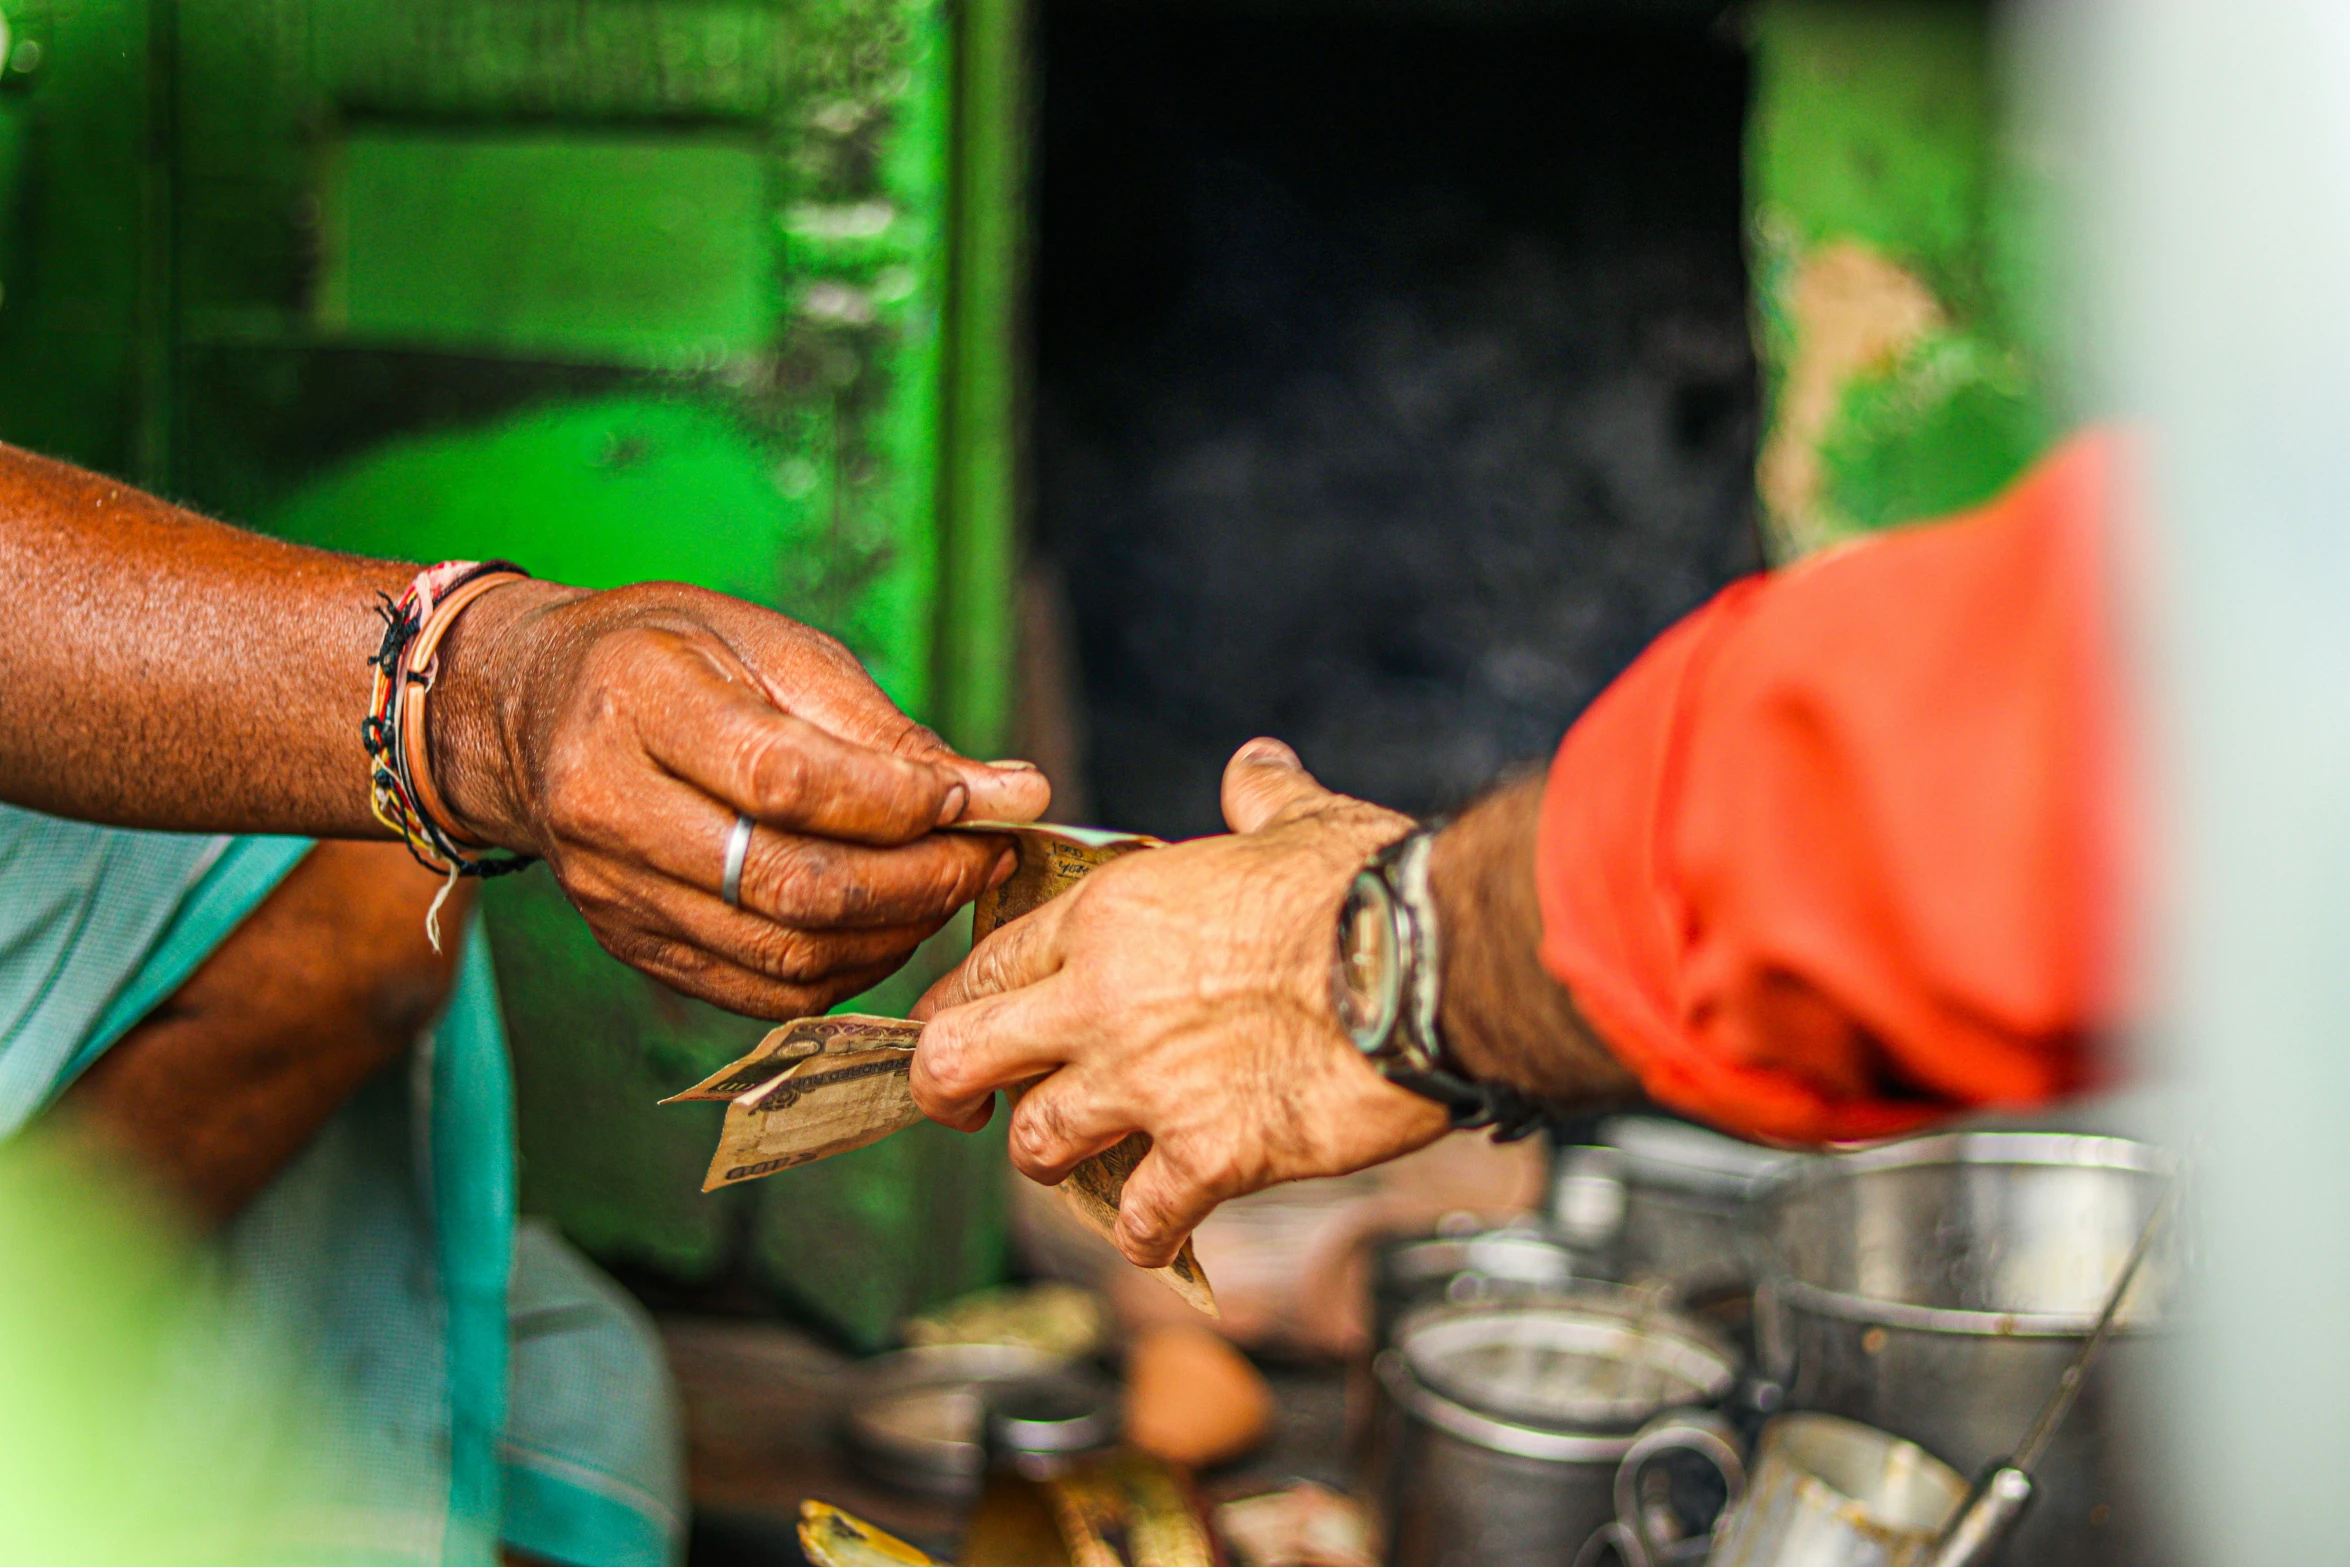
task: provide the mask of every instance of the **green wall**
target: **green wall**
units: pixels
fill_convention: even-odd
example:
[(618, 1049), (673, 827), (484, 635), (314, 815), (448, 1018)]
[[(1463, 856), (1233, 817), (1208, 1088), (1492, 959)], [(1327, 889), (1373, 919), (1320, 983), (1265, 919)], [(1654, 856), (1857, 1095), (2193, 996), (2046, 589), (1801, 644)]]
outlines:
[(1984, 0), (1764, 0), (1752, 15), (1757, 85), (1749, 132), (1750, 249), (1758, 333), (1767, 370), (1768, 422), (1757, 479), (1771, 552), (1782, 560), (1880, 526), (1950, 512), (1990, 497), (2048, 445), (2058, 427), (2050, 366), (2036, 317), (2045, 268), (2030, 221), (2040, 180), (2006, 129), (1992, 11)]
[[(417, 560), (500, 554), (572, 583), (690, 580), (780, 608), (843, 636), (895, 699), (971, 750), (996, 755), (1007, 726), (1020, 12), (999, 0), (260, 0), (0, 0), (38, 68), (0, 77), (0, 436), (132, 477), (233, 519), (329, 546)], [(652, 1101), (746, 1049), (765, 1026), (685, 1001), (603, 956), (543, 871), (487, 892), (520, 1084), (525, 1199), (602, 1257), (690, 1283), (746, 1275), (861, 1342), (881, 1342), (903, 1313), (999, 1276), (1005, 1256), (997, 1144), (928, 1129), (825, 1166), (707, 1198), (697, 1191), (716, 1118)], [(910, 1002), (911, 975), (869, 1004)], [(921, 960), (933, 972), (953, 954), (949, 937)]]

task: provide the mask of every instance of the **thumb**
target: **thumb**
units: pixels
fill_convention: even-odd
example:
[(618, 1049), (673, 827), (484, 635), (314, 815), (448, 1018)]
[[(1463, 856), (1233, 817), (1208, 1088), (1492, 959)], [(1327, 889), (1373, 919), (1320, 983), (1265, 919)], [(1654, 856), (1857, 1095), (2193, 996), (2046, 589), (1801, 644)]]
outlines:
[(1051, 802), (1051, 785), (1045, 774), (1032, 763), (1014, 760), (981, 763), (965, 758), (943, 746), (929, 759), (959, 775), (969, 789), (963, 820), (1033, 821), (1041, 817)]
[(1235, 832), (1248, 833), (1337, 798), (1307, 773), (1293, 750), (1278, 739), (1258, 738), (1242, 746), (1228, 763), (1222, 779), (1222, 809), (1227, 823)]

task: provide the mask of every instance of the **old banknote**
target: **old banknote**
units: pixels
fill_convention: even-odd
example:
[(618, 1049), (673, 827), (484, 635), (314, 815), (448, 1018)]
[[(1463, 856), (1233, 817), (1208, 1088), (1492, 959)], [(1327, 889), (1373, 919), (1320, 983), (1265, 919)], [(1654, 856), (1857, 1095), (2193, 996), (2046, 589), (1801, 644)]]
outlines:
[[(703, 1190), (736, 1184), (867, 1145), (919, 1121), (907, 1080), (920, 1025), (898, 1019), (845, 1015), (797, 1019), (772, 1030), (751, 1053), (664, 1102), (726, 1101), (726, 1121)], [(982, 821), (957, 824), (949, 830), (1010, 836), (1018, 847), (1014, 874), (981, 896), (974, 908), (974, 940), (1045, 904), (1100, 867), (1128, 853), (1164, 846), (1154, 837), (1048, 824)], [(1136, 1134), (1079, 1164), (1058, 1188), (1082, 1223), (1106, 1239), (1112, 1239), (1125, 1182), (1150, 1149), (1148, 1136)], [(1219, 1315), (1213, 1292), (1188, 1240), (1172, 1264), (1152, 1271), (1186, 1301), (1210, 1315)]]
[(795, 1020), (771, 1032), (752, 1053), (674, 1099), (725, 1100), (728, 1105), (717, 1148), (702, 1188), (709, 1191), (792, 1168), (872, 1143), (922, 1119), (908, 1087), (908, 1073), (921, 1027), (907, 1020), (848, 1015)]
[(696, 1085), (659, 1102), (665, 1104), (690, 1101), (731, 1101), (782, 1076), (787, 1069), (813, 1056), (883, 1048), (912, 1049), (920, 1027), (898, 1018), (844, 1014), (794, 1019), (770, 1031), (752, 1051)]
[(973, 938), (976, 942), (1007, 922), (1037, 908), (1095, 870), (1128, 853), (1163, 846), (1163, 841), (1149, 836), (1051, 824), (974, 821), (954, 824), (949, 831), (1006, 835), (1016, 839), (1018, 858), (1014, 873), (1001, 884), (980, 894), (973, 907)]
[[(1102, 866), (1131, 852), (1165, 846), (1158, 838), (1044, 824), (979, 822), (958, 825), (958, 830), (1005, 833), (1017, 839), (1019, 859), (1012, 876), (980, 897), (974, 908), (974, 941), (1053, 899)], [(1079, 1164), (1057, 1188), (1081, 1221), (1105, 1239), (1113, 1239), (1119, 1206), (1126, 1181), (1150, 1149), (1150, 1139), (1139, 1132)], [(1221, 1314), (1188, 1238), (1172, 1264), (1152, 1271), (1187, 1302), (1213, 1317)], [(1016, 1103), (1022, 1092), (1016, 1088), (1007, 1093)]]

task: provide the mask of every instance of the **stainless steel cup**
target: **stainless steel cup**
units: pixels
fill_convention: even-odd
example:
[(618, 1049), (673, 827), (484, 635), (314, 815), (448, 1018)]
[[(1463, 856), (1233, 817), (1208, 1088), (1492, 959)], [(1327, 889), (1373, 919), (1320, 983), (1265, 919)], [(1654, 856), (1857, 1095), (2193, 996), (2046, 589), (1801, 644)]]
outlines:
[[(1786, 1386), (1785, 1408), (1836, 1413), (1913, 1441), (1970, 1475), (2013, 1450), (2075, 1356), (2170, 1179), (2171, 1161), (2157, 1149), (2119, 1139), (2065, 1134), (1979, 1132), (1928, 1137), (1807, 1163), (1770, 1193), (1764, 1204), (1776, 1263), (1756, 1302), (1760, 1369)], [(2137, 1478), (2118, 1438), (2110, 1393), (2153, 1348), (2175, 1266), (2167, 1244), (2150, 1256), (2124, 1305), (2115, 1336), (2036, 1472), (2041, 1495), (1999, 1560), (2014, 1567), (2153, 1567), (2161, 1553), (2134, 1492)]]
[(1571, 1299), (1475, 1307), (1438, 1306), (1411, 1313), (1397, 1326), (1396, 1345), (1376, 1360), (1389, 1456), (1383, 1481), (1391, 1567), (1565, 1567), (1592, 1534), (1613, 1517), (1616, 1472), (1646, 1423), (1669, 1410), (1702, 1408), (1723, 1398), (1735, 1377), (1736, 1352), (1705, 1327), (1631, 1291), (1583, 1285)]
[(1374, 1352), (1392, 1347), (1396, 1325), (1409, 1311), (1438, 1303), (1462, 1305), (1529, 1299), (1566, 1292), (1589, 1273), (1565, 1244), (1543, 1231), (1528, 1226), (1467, 1232), (1397, 1236), (1380, 1244), (1374, 1254), (1372, 1343)]
[(1581, 1253), (1602, 1259), (1615, 1277), (1666, 1281), (1687, 1301), (1740, 1294), (1752, 1288), (1756, 1249), (1750, 1202), (1756, 1191), (1800, 1162), (1805, 1156), (1755, 1146), (1680, 1122), (1649, 1116), (1613, 1116), (1598, 1126), (1595, 1143), (1561, 1151), (1552, 1193), (1551, 1227)]
[(1967, 1483), (1953, 1470), (1912, 1443), (1867, 1426), (1830, 1415), (1807, 1413), (1777, 1417), (1763, 1431), (1744, 1498), (1722, 1519), (1709, 1567), (1919, 1567), (1930, 1559), (1941, 1530), (1967, 1497)]

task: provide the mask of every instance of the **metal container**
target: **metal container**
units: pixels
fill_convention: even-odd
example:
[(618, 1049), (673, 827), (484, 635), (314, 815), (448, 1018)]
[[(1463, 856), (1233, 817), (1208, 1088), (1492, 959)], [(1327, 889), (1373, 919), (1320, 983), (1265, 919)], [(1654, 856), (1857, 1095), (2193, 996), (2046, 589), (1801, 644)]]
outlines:
[[(1783, 1183), (1766, 1201), (1775, 1264), (1757, 1302), (1763, 1370), (1786, 1385), (1786, 1408), (1833, 1412), (1909, 1439), (1969, 1476), (2012, 1450), (2076, 1353), (2170, 1177), (2171, 1163), (2160, 1151), (2120, 1139), (2045, 1133), (1967, 1133), (1920, 1139), (1812, 1163)], [(2000, 1560), (2012, 1564), (2146, 1564), (2151, 1542), (2132, 1533), (2131, 1477), (2114, 1442), (2108, 1392), (2145, 1352), (2172, 1274), (2162, 1247), (2136, 1280), (2113, 1340), (2040, 1468), (2041, 1497)]]
[(1065, 1474), (1081, 1463), (1108, 1453), (1119, 1441), (1121, 1421), (1117, 1387), (1089, 1369), (1073, 1368), (1052, 1375), (990, 1383), (983, 1387), (986, 1463), (990, 1473), (1011, 1473), (1030, 1480), (1049, 1480)]
[(861, 1367), (860, 1385), (848, 1401), (841, 1427), (842, 1441), (860, 1469), (881, 1482), (928, 1495), (952, 1499), (976, 1497), (986, 1473), (990, 1390), (1012, 1385), (1084, 1375), (1083, 1363), (1025, 1347), (965, 1344), (916, 1348), (878, 1357)]
[(1383, 1484), (1391, 1567), (1520, 1567), (1536, 1563), (1569, 1564), (1589, 1537), (1613, 1518), (1616, 1471), (1644, 1425), (1664, 1411), (1707, 1407), (1724, 1397), (1736, 1376), (1735, 1351), (1701, 1324), (1629, 1291), (1585, 1285), (1568, 1301), (1423, 1308), (1398, 1324), (1396, 1345), (1376, 1361), (1391, 1454)]
[(1572, 1250), (1543, 1230), (1517, 1227), (1458, 1234), (1443, 1233), (1394, 1238), (1380, 1245), (1373, 1264), (1373, 1351), (1391, 1347), (1396, 1324), (1413, 1309), (1438, 1303), (1467, 1305), (1532, 1299), (1565, 1292), (1585, 1273)]
[(1931, 1559), (1939, 1534), (1967, 1497), (1967, 1484), (1956, 1472), (1918, 1446), (1862, 1424), (1830, 1415), (1807, 1413), (1779, 1417), (1763, 1430), (1745, 1497), (1722, 1522), (1710, 1567), (1921, 1567)]
[(1763, 1148), (1677, 1121), (1651, 1116), (1617, 1116), (1600, 1123), (1593, 1144), (1566, 1150), (1559, 1160), (1552, 1198), (1552, 1221), (1560, 1237), (1582, 1254), (1603, 1259), (1610, 1271), (1627, 1280), (1656, 1280), (1671, 1284), (1685, 1300), (1742, 1293), (1752, 1287), (1756, 1261), (1750, 1205), (1753, 1196), (1806, 1156)]

